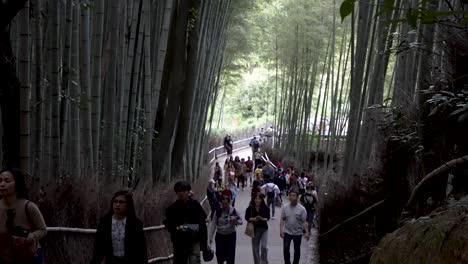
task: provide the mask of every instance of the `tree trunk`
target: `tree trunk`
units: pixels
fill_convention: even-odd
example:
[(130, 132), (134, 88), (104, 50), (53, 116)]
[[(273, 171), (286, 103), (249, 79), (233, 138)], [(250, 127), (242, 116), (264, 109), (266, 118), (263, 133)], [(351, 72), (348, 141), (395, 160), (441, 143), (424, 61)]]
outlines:
[(92, 49), (93, 59), (92, 64), (93, 70), (92, 91), (92, 112), (91, 116), (92, 122), (92, 136), (93, 154), (94, 162), (93, 167), (98, 169), (100, 157), (99, 152), (101, 143), (100, 141), (101, 121), (102, 75), (102, 56), (104, 33), (104, 18), (105, 0), (95, 0), (94, 2), (95, 12), (93, 18), (93, 32)]
[(84, 175), (89, 175), (93, 169), (93, 158), (92, 131), (91, 108), (91, 87), (90, 89), (91, 81), (91, 50), (89, 37), (90, 33), (90, 14), (91, 8), (89, 0), (82, 0), (81, 5), (83, 8), (81, 12), (81, 33), (80, 37), (81, 41), (80, 55), (80, 64), (81, 84), (80, 111), (81, 109), (80, 116), (82, 128), (82, 156)]
[(30, 125), (30, 116), (31, 112), (30, 109), (31, 89), (30, 66), (30, 52), (28, 52), (30, 45), (30, 39), (29, 20), (30, 13), (29, 4), (27, 1), (24, 7), (19, 14), (19, 45), (18, 50), (20, 50), (18, 60), (19, 58), (18, 76), (21, 84), (20, 89), (20, 144), (19, 148), (20, 148), (19, 156), (20, 162), (19, 166), (22, 171), (29, 173), (30, 171), (30, 140), (31, 136)]
[(71, 135), (70, 142), (71, 151), (70, 162), (71, 167), (69, 172), (71, 177), (74, 179), (79, 179), (81, 168), (80, 149), (81, 145), (80, 134), (80, 106), (82, 102), (80, 94), (81, 87), (80, 78), (80, 62), (79, 64), (80, 48), (79, 44), (80, 40), (80, 15), (81, 9), (78, 0), (73, 1), (73, 15), (72, 19), (73, 23), (72, 29), (71, 62), (71, 73), (70, 96), (71, 103), (70, 106), (70, 112), (71, 122), (70, 131)]
[[(109, 62), (106, 81), (106, 88), (104, 100), (104, 119), (103, 142), (103, 173), (106, 184), (114, 181), (113, 177), (115, 172), (114, 149), (114, 128), (115, 130), (114, 113), (115, 88), (116, 82), (116, 68), (117, 60), (115, 53), (116, 48), (114, 45), (118, 43), (118, 17), (114, 15), (110, 17), (109, 26), (111, 30), (109, 40), (106, 46), (106, 50), (105, 52), (108, 57)], [(120, 0), (110, 0), (112, 14), (118, 14), (120, 9)]]

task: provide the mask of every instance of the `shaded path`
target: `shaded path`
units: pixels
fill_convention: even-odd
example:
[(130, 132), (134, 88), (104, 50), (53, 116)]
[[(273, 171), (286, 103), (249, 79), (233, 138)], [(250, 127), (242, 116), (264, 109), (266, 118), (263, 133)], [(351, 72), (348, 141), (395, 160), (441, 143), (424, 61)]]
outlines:
[[(245, 191), (239, 190), (236, 200), (236, 209), (239, 211), (245, 223), (237, 228), (236, 255), (236, 259), (235, 263), (244, 264), (253, 264), (253, 256), (252, 252), (251, 239), (244, 234), (246, 223), (244, 218), (246, 210), (250, 201), (250, 193), (251, 189), (249, 186)], [(283, 242), (280, 236), (280, 220), (281, 208), (276, 207), (275, 218), (268, 222), (269, 227), (268, 232), (268, 259), (270, 264), (279, 264), (284, 263), (283, 256)], [(312, 238), (308, 241), (304, 239), (302, 240), (301, 249), (301, 259), (300, 264), (306, 264), (319, 263), (312, 261), (311, 255), (312, 249), (315, 248), (315, 244), (316, 232), (312, 231)], [(238, 156), (247, 159), (247, 156), (251, 156), (251, 149), (246, 149), (234, 152), (232, 156)], [(224, 165), (224, 158), (219, 159), (220, 165)], [(201, 262), (204, 263), (217, 263), (216, 258), (210, 262)], [(291, 244), (291, 258), (293, 255), (293, 244)], [(212, 244), (213, 249), (216, 247)]]

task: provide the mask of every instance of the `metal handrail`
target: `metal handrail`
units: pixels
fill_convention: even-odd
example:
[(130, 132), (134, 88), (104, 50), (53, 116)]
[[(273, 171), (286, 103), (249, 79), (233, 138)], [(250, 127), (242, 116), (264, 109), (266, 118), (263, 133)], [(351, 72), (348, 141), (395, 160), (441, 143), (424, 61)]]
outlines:
[[(45, 229), (49, 232), (67, 232), (72, 233), (91, 234), (95, 234), (97, 230), (95, 229), (74, 228), (66, 227), (48, 227)], [(173, 254), (163, 257), (159, 257), (153, 258), (148, 260), (148, 263), (155, 263), (169, 260), (173, 258)], [(165, 229), (165, 225), (160, 225), (156, 226), (152, 226), (143, 228), (144, 233), (145, 232), (161, 230)], [(250, 138), (246, 138), (233, 142), (233, 151), (237, 151), (249, 147), (248, 145), (243, 147), (234, 149), (234, 145), (245, 141), (250, 140)], [(207, 153), (210, 154), (215, 151), (215, 157), (208, 163), (210, 164), (217, 159), (216, 151), (225, 147), (223, 145), (218, 147), (214, 148)], [(200, 203), (202, 206), (206, 201), (208, 196), (205, 196)], [(226, 155), (225, 151), (218, 156)]]

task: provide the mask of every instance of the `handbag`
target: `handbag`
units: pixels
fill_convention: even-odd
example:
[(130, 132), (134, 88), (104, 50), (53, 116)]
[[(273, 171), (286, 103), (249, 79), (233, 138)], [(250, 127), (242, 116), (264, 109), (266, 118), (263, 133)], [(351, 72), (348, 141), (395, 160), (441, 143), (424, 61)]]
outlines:
[(252, 238), (255, 236), (254, 226), (252, 222), (251, 224), (250, 222), (246, 225), (245, 234), (248, 236)]
[[(15, 243), (15, 238), (11, 238), (13, 257), (13, 263), (22, 264), (31, 264), (35, 262), (35, 254), (36, 252), (32, 250), (31, 244), (27, 243), (19, 245)], [(30, 232), (30, 230), (25, 229), (19, 226), (12, 226), (12, 235), (21, 238), (27, 238)], [(30, 218), (28, 208), (29, 201), (27, 201), (25, 205), (25, 210), (28, 222), (30, 222)]]
[[(40, 247), (33, 251), (30, 244), (25, 244), (23, 245), (13, 245), (14, 263), (21, 264), (43, 264), (43, 253)], [(15, 236), (27, 238), (31, 230), (27, 230), (20, 227), (15, 227), (14, 230)], [(28, 223), (32, 223), (31, 217), (29, 211), (29, 201), (26, 201), (25, 206), (25, 211)]]
[[(252, 238), (255, 236), (254, 224), (250, 222), (248, 222), (246, 226), (245, 232), (245, 236), (246, 235)], [(252, 212), (252, 208), (250, 211)], [(251, 213), (250, 216), (252, 215)]]

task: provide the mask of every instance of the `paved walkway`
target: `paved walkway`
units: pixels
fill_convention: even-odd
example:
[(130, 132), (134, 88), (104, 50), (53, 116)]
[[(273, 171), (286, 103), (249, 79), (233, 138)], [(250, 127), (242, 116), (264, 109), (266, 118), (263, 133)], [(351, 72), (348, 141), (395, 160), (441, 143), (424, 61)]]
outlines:
[[(236, 208), (242, 216), (244, 221), (244, 225), (237, 227), (237, 236), (236, 259), (235, 263), (244, 264), (253, 264), (253, 256), (252, 252), (251, 239), (244, 234), (246, 223), (244, 218), (246, 210), (250, 201), (250, 193), (251, 189), (249, 186), (245, 191), (239, 190), (236, 201)], [(279, 264), (284, 263), (283, 254), (283, 242), (280, 236), (280, 221), (279, 217), (281, 213), (281, 208), (276, 207), (275, 218), (268, 222), (269, 227), (268, 232), (268, 259), (270, 264)], [(301, 259), (300, 264), (308, 264), (319, 263), (312, 260), (316, 258), (310, 254), (315, 247), (316, 232), (312, 232), (312, 239), (308, 241), (304, 239), (302, 240), (301, 249)], [(234, 156), (247, 159), (247, 156), (251, 156), (251, 150), (249, 148), (240, 151), (234, 152)], [(291, 244), (291, 261), (293, 254), (293, 244)], [(210, 262), (202, 262), (205, 263), (217, 263), (216, 258)], [(220, 160), (220, 165), (224, 165), (224, 160)], [(215, 248), (213, 244), (213, 249)]]

